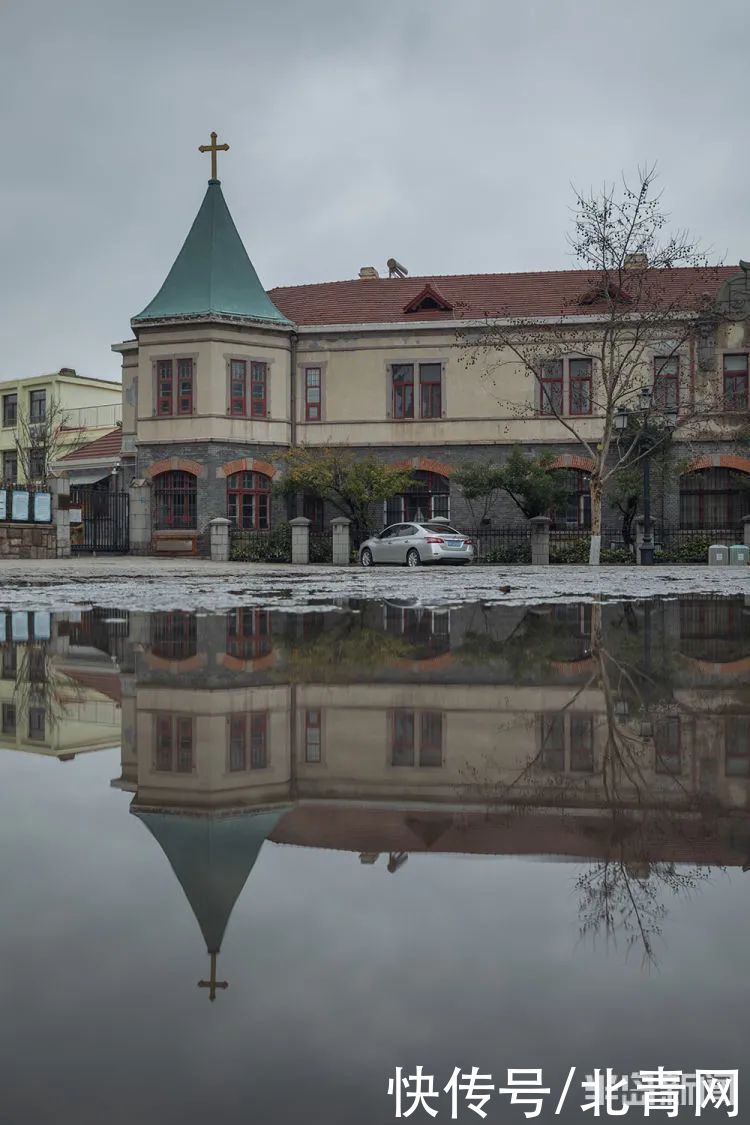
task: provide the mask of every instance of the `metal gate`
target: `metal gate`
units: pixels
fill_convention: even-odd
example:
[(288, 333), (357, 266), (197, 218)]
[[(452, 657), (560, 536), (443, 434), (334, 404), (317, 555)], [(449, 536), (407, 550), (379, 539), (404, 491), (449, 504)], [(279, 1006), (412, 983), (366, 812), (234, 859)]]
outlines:
[(70, 504), (72, 510), (80, 510), (81, 523), (71, 523), (71, 549), (73, 553), (126, 553), (129, 549), (129, 495), (125, 492), (113, 492), (72, 487)]

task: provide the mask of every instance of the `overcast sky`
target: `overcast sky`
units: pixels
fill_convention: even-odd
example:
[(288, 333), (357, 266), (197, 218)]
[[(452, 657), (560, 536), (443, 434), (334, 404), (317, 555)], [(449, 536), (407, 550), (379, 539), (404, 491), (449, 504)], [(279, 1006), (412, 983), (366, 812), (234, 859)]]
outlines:
[(80, 373), (113, 377), (119, 368), (109, 344), (130, 337), (129, 321), (157, 292), (200, 205), (210, 167), (197, 148), (214, 128), (232, 146), (218, 167), (226, 199), (265, 286), (355, 277), (360, 266), (396, 256), (414, 275), (570, 268), (567, 234), (572, 183), (585, 188), (657, 159), (666, 203), (675, 220), (729, 263), (750, 255), (750, 154), (747, 125), (747, 78), (750, 7), (745, 0), (628, 0), (523, 0), (198, 0), (0, 0), (0, 379), (74, 366)]

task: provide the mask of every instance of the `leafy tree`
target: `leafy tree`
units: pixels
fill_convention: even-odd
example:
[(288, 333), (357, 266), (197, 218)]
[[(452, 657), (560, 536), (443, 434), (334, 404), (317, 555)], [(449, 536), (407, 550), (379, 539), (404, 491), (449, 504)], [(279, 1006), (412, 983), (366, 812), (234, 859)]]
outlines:
[(338, 512), (352, 520), (356, 536), (366, 535), (371, 529), (371, 509), (407, 489), (414, 482), (410, 471), (384, 462), (373, 456), (359, 457), (349, 450), (298, 446), (285, 453), (282, 459), (287, 469), (277, 489), (285, 496), (305, 493), (330, 503)]
[(497, 465), (479, 462), (466, 462), (453, 475), (452, 479), (467, 503), (475, 526), (479, 525), (490, 516), (499, 493), (504, 487), (503, 469)]
[(519, 447), (514, 447), (500, 471), (503, 488), (527, 518), (546, 515), (564, 502), (567, 490), (558, 473), (551, 468), (552, 459), (549, 455), (531, 456), (525, 455)]

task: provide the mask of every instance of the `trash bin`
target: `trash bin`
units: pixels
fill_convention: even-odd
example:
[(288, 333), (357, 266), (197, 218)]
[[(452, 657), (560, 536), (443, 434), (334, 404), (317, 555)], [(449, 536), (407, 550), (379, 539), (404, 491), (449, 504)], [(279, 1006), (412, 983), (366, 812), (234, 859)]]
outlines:
[(724, 565), (728, 565), (729, 561), (729, 548), (725, 545), (710, 545), (708, 552), (708, 560), (709, 566)]
[(729, 564), (737, 566), (746, 566), (750, 561), (750, 548), (741, 544), (736, 544), (729, 547)]

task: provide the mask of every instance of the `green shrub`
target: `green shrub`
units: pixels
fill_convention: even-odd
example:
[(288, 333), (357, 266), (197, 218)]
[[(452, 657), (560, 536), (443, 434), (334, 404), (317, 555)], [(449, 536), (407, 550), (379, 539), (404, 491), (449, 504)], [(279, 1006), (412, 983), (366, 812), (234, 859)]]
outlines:
[(531, 563), (531, 548), (529, 542), (522, 542), (492, 548), (481, 554), (477, 561), (481, 564), (501, 564), (510, 565)]
[(673, 543), (657, 547), (654, 553), (654, 561), (658, 564), (667, 564), (671, 563), (682, 564), (708, 564), (708, 549), (713, 543), (713, 538), (707, 535), (697, 534), (696, 535), (680, 539)]
[(603, 548), (601, 552), (600, 560), (602, 564), (617, 565), (628, 565), (636, 563), (634, 557), (628, 549), (624, 547), (611, 547), (609, 548)]
[(230, 542), (230, 560), (235, 561), (258, 562), (291, 562), (291, 527), (287, 524), (283, 524), (269, 532), (233, 532)]
[(581, 536), (550, 543), (550, 564), (576, 565), (589, 563), (590, 539), (588, 535)]

